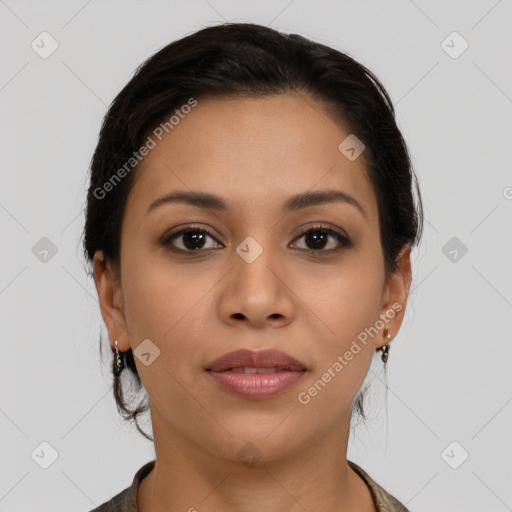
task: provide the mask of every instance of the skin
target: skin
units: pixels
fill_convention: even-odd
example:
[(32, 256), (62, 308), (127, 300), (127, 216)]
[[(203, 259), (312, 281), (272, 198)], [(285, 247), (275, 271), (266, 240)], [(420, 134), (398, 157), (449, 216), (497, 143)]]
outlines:
[[(161, 353), (148, 367), (136, 357), (137, 369), (149, 397), (157, 466), (141, 483), (138, 498), (140, 511), (241, 511), (293, 512), (307, 510), (376, 511), (365, 482), (348, 466), (346, 458), (352, 403), (369, 369), (374, 351), (386, 343), (379, 332), (306, 406), (297, 401), (298, 393), (309, 389), (349, 348), (358, 335), (399, 302), (403, 309), (385, 324), (394, 338), (402, 322), (411, 278), (409, 246), (405, 245), (399, 254), (399, 270), (386, 278), (382, 249), (380, 245), (377, 200), (365, 170), (364, 155), (351, 162), (337, 148), (351, 132), (331, 117), (324, 105), (302, 94), (288, 94), (254, 99), (240, 98), (202, 100), (140, 163), (126, 206), (122, 228), (120, 273), (98, 250), (94, 259), (95, 282), (111, 346), (117, 338), (120, 351), (133, 350), (148, 337)], [(294, 386), (272, 399), (248, 400), (223, 391), (205, 371), (207, 364), (223, 354), (240, 348), (281, 350), (305, 363), (308, 370)], [(323, 204), (283, 215), (279, 209), (290, 195), (325, 189), (341, 190), (357, 199), (366, 214), (346, 202)], [(176, 190), (209, 192), (220, 196), (230, 205), (226, 213), (178, 203), (164, 205), (147, 213), (148, 206), (157, 198)], [(194, 223), (212, 230), (199, 251), (185, 253), (189, 239), (181, 235), (164, 247), (159, 241), (173, 228), (182, 229)], [(298, 230), (319, 224), (346, 233), (354, 244), (347, 248), (330, 235), (318, 250), (308, 236), (301, 236)], [(264, 248), (261, 256), (248, 264), (235, 250), (250, 235)], [(249, 441), (262, 456), (252, 467), (240, 460), (236, 453)]]

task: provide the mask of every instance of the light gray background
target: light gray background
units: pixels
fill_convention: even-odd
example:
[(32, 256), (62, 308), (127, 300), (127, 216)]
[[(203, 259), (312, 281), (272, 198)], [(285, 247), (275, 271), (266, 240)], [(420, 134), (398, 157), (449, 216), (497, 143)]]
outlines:
[[(414, 512), (497, 512), (512, 510), (511, 280), (512, 186), (510, 151), (512, 138), (511, 1), (314, 1), (296, 0), (236, 2), (231, 0), (155, 1), (35, 1), (0, 0), (0, 92), (2, 148), (0, 202), (2, 244), (0, 274), (0, 511), (88, 511), (130, 485), (136, 469), (154, 457), (153, 445), (119, 420), (112, 396), (108, 347), (105, 343), (108, 364), (100, 368), (98, 335), (102, 323), (93, 282), (86, 276), (79, 240), (82, 228), (87, 172), (105, 109), (138, 65), (163, 45), (203, 27), (223, 20), (256, 22), (307, 36), (345, 51), (375, 72), (389, 91), (397, 110), (397, 119), (412, 154), (426, 208), (424, 240), (413, 256), (414, 282), (404, 326), (390, 348), (387, 406), (378, 357), (369, 375), (375, 375), (370, 398), (374, 420), (355, 430), (347, 455)], [(30, 47), (42, 31), (48, 31), (60, 46), (45, 60)], [(59, 455), (49, 469), (42, 469), (30, 455), (46, 440)], [(42, 237), (48, 237), (59, 251), (45, 263), (31, 251)], [(468, 248), (466, 255), (445, 255), (442, 248), (454, 236)], [(444, 50), (458, 51), (461, 41), (447, 37), (456, 30), (470, 45), (457, 59)], [(469, 452), (469, 458), (455, 470), (447, 464), (460, 464), (462, 450)], [(456, 449), (444, 450), (455, 440)]]

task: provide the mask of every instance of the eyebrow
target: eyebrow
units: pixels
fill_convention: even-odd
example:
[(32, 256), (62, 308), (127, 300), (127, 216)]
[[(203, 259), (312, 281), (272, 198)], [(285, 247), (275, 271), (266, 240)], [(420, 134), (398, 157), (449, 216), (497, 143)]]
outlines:
[[(319, 191), (313, 191), (295, 195), (288, 198), (284, 203), (282, 207), (282, 213), (288, 213), (319, 205), (337, 203), (348, 204), (353, 206), (359, 210), (366, 219), (367, 217), (365, 211), (359, 202), (352, 196), (344, 192), (337, 190), (323, 190)], [(175, 191), (167, 194), (153, 201), (148, 208), (147, 214), (153, 210), (165, 204), (182, 203), (205, 209), (211, 209), (222, 212), (229, 212), (229, 207), (225, 200), (218, 196), (209, 193), (186, 191)]]

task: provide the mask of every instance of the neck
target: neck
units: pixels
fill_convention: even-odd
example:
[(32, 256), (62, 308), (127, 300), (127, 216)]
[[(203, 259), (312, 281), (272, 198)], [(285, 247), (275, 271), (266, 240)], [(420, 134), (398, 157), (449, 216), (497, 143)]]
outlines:
[(153, 423), (156, 457), (155, 467), (141, 482), (138, 495), (139, 512), (156, 510), (164, 512), (186, 511), (191, 512), (235, 511), (254, 512), (264, 510), (268, 512), (303, 512), (307, 510), (335, 510), (339, 512), (376, 512), (367, 484), (347, 465), (346, 456), (349, 424), (344, 429), (337, 425), (331, 432), (302, 450), (285, 457), (273, 458), (269, 456), (247, 461), (235, 460), (224, 455), (209, 452), (166, 424), (166, 429), (159, 428), (163, 423), (158, 421)]

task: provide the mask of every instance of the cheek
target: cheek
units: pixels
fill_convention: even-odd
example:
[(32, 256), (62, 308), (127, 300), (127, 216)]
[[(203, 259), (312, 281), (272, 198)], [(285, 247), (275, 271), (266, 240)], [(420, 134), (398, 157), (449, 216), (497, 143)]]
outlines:
[(335, 271), (331, 270), (329, 279), (310, 281), (310, 288), (305, 303), (322, 318), (321, 335), (316, 338), (316, 361), (309, 378), (300, 389), (302, 395), (297, 397), (299, 403), (315, 412), (333, 420), (340, 414), (349, 412), (351, 402), (363, 383), (371, 363), (375, 348), (373, 341), (371, 328), (379, 318), (382, 295), (382, 283), (383, 275), (378, 258), (358, 256), (345, 266)]
[(340, 278), (338, 283), (337, 290), (333, 304), (336, 304), (336, 314), (333, 310), (334, 331), (346, 340), (347, 335), (351, 338), (355, 337), (363, 330), (377, 320), (379, 314), (382, 295), (382, 289), (380, 283), (379, 275), (372, 269), (365, 268), (360, 272), (355, 272), (348, 276)]
[(181, 265), (171, 264), (165, 256), (145, 255), (141, 251), (129, 253), (127, 245), (126, 258), (124, 262), (123, 287), (126, 320), (132, 347), (137, 357), (137, 347), (144, 340), (149, 339), (159, 350), (159, 356), (151, 366), (146, 367), (135, 357), (137, 368), (147, 390), (153, 386), (175, 387), (170, 375), (187, 384), (191, 376), (201, 369), (202, 357), (205, 346), (212, 335), (212, 318), (216, 317), (211, 301), (220, 276), (198, 263), (191, 265)]
[(294, 290), (307, 307), (305, 309), (316, 315), (321, 322), (325, 340), (331, 345), (341, 346), (358, 335), (362, 330), (371, 325), (379, 318), (382, 296), (383, 272), (378, 257), (370, 256), (361, 252), (354, 252), (340, 264), (329, 268), (321, 268), (315, 272), (306, 272), (306, 268), (296, 276), (296, 286)]
[(126, 317), (132, 338), (132, 342), (138, 343), (138, 338), (152, 338), (162, 340), (171, 336), (181, 325), (190, 323), (189, 317), (195, 315), (197, 309), (201, 309), (201, 302), (206, 292), (213, 284), (208, 283), (211, 279), (203, 273), (193, 272), (178, 268), (172, 268), (169, 264), (161, 266), (155, 258), (152, 264), (139, 263), (135, 257), (132, 261), (127, 261), (125, 268), (128, 279), (123, 285), (126, 308)]
[[(190, 378), (197, 373), (192, 367), (195, 363), (199, 368), (199, 356), (204, 348), (204, 335), (208, 330), (204, 323), (212, 312), (206, 309), (205, 293), (217, 282), (207, 275), (182, 271), (170, 268), (169, 263), (165, 266), (158, 262), (156, 258), (144, 260), (134, 254), (133, 258), (127, 257), (124, 267), (126, 280), (123, 284), (126, 320), (138, 373), (150, 398), (163, 409), (169, 407), (171, 411), (187, 411), (191, 406), (190, 397), (184, 389), (190, 389)], [(158, 354), (148, 366), (138, 356), (138, 347), (146, 338), (152, 341), (148, 352)], [(199, 415), (201, 411), (197, 410), (193, 413)]]
[(300, 407), (305, 407), (309, 418), (322, 417), (327, 423), (338, 421), (342, 416), (351, 414), (352, 401), (361, 387), (370, 367), (375, 348), (369, 329), (378, 318), (379, 297), (377, 288), (359, 283), (359, 287), (353, 288), (348, 286), (340, 291), (339, 287), (330, 306), (330, 313), (327, 317), (330, 331), (328, 335), (316, 340), (315, 363), (308, 378), (298, 390), (296, 399)]

